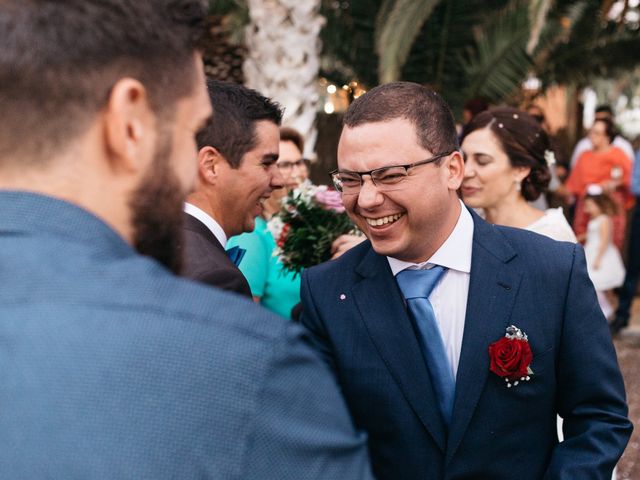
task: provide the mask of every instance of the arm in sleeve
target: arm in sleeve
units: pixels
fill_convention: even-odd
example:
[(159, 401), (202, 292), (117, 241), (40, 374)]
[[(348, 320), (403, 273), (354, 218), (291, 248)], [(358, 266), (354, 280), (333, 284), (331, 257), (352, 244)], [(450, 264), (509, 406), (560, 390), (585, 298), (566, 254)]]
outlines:
[(328, 369), (317, 356), (310, 346), (306, 335), (298, 325), (287, 323), (287, 338), (276, 347), (262, 387), (255, 417), (253, 432), (249, 439), (244, 471), (241, 477), (245, 480), (262, 480), (269, 478), (307, 480), (372, 479), (365, 434), (356, 432), (336, 382)]
[(559, 414), (564, 419), (563, 428), (565, 440), (557, 445), (553, 453), (545, 479), (610, 479), (612, 471), (627, 444), (633, 428), (627, 417), (628, 412), (623, 381), (606, 321), (598, 305), (595, 292), (587, 274), (584, 250), (577, 244), (574, 248), (574, 258), (565, 301), (565, 311), (558, 354), (557, 379), (557, 401)]
[(578, 160), (575, 165), (572, 169), (565, 183), (565, 186), (572, 194), (577, 195), (583, 193), (585, 186), (582, 180), (582, 165), (578, 158)]

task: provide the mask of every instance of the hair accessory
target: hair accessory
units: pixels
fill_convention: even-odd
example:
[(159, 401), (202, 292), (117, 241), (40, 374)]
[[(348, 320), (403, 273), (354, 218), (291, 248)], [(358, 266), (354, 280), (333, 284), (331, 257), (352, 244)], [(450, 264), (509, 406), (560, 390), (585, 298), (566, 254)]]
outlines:
[(513, 114), (513, 118), (516, 119), (520, 118), (519, 117), (518, 114)]
[(503, 123), (499, 123), (498, 126), (499, 128), (503, 128), (504, 127)]
[(597, 184), (591, 184), (589, 185), (588, 185), (586, 190), (586, 194), (590, 196), (596, 196), (604, 194), (603, 193), (603, 187)]
[(556, 164), (556, 159), (555, 155), (553, 151), (546, 149), (544, 153), (544, 158), (548, 166), (550, 167)]

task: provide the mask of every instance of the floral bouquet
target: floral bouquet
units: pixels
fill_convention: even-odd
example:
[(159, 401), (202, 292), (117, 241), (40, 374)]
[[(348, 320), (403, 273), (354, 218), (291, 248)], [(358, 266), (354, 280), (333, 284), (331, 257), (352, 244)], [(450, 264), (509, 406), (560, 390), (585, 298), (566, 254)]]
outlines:
[(268, 227), (276, 241), (277, 247), (273, 255), (278, 255), (282, 264), (285, 268), (298, 274), (304, 269), (321, 263), (331, 258), (331, 246), (333, 241), (342, 234), (356, 234), (357, 230), (345, 212), (340, 193), (325, 186), (316, 186), (305, 180), (297, 189), (290, 192), (283, 200), (282, 208), (268, 223)]

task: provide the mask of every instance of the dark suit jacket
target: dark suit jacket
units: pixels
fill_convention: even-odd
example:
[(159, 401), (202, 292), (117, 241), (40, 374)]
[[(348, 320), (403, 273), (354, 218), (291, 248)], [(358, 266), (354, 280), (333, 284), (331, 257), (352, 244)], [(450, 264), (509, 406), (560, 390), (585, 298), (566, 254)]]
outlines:
[(235, 292), (252, 298), (250, 286), (242, 273), (228, 257), (224, 248), (210, 230), (201, 221), (184, 212), (183, 219), (183, 262), (182, 276), (226, 290)]
[[(557, 242), (527, 231), (489, 225), (474, 214), (474, 235), (468, 300), (451, 427), (448, 432), (439, 413), (429, 376), (400, 291), (385, 257), (376, 254), (368, 242), (354, 248), (339, 259), (302, 272), (303, 323), (312, 333), (316, 346), (337, 375), (357, 427), (367, 431), (374, 470), (377, 480), (478, 479), (608, 479), (631, 434), (632, 426), (627, 417), (624, 388), (608, 329), (587, 274), (583, 250), (579, 245)], [(505, 381), (489, 371), (488, 346), (504, 336), (506, 327), (513, 324), (527, 333), (533, 353), (532, 380), (507, 389)], [(556, 412), (564, 418), (565, 442), (558, 444), (556, 430)]]
[(177, 277), (150, 258), (138, 255), (119, 235), (93, 215), (71, 204), (39, 195), (0, 191), (0, 410), (0, 478), (33, 480), (182, 479), (240, 480), (295, 479), (306, 480), (371, 479), (365, 439), (356, 433), (334, 378), (309, 345), (302, 327), (286, 321), (245, 299)]

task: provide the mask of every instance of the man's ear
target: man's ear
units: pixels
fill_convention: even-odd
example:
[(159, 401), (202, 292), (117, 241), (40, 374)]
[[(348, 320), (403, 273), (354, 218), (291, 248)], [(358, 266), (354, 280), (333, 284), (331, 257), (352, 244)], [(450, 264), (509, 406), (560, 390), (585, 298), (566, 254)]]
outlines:
[(111, 91), (104, 113), (104, 120), (105, 144), (111, 168), (117, 171), (124, 171), (133, 172), (145, 169), (153, 157), (157, 135), (156, 126), (156, 116), (150, 107), (146, 88), (137, 80), (130, 78), (124, 78), (115, 83)]
[(213, 185), (220, 182), (224, 171), (228, 170), (230, 168), (226, 159), (215, 147), (209, 146), (205, 146), (198, 151), (198, 173), (199, 181), (204, 184)]
[(464, 160), (460, 151), (456, 150), (448, 156), (446, 162), (443, 166), (446, 170), (448, 186), (450, 190), (457, 190), (460, 188), (464, 175)]

